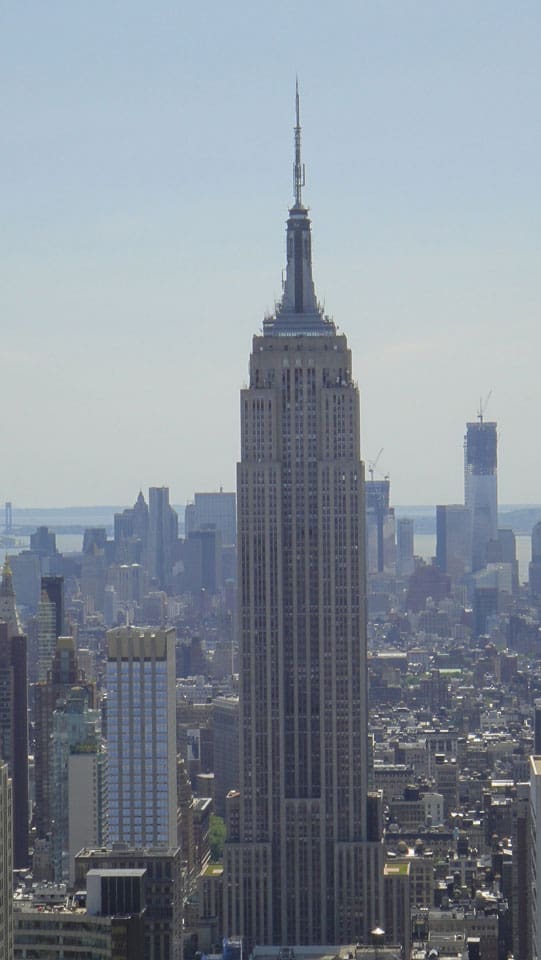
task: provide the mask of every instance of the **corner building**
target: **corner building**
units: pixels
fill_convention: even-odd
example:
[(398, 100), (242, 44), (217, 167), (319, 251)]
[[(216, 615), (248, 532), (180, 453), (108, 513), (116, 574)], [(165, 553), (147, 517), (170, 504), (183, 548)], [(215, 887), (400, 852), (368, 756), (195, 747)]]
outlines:
[(382, 848), (378, 837), (369, 835), (367, 811), (367, 715), (364, 486), (359, 437), (359, 394), (351, 374), (351, 354), (346, 341), (317, 303), (312, 277), (310, 221), (300, 195), (304, 177), (300, 156), (300, 130), (297, 101), (295, 200), (287, 222), (287, 273), (282, 300), (253, 341), (249, 387), (241, 391), (241, 456), (237, 476), (239, 575), (239, 617), (241, 644), (240, 811), (237, 833), (231, 827), (225, 851), (225, 934), (242, 934), (249, 944), (337, 944), (368, 940), (370, 930), (382, 920)]

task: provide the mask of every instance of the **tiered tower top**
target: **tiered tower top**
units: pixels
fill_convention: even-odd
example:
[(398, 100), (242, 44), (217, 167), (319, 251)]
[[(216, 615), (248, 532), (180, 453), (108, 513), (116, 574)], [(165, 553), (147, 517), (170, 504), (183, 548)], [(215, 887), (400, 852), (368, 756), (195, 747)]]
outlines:
[(264, 319), (263, 330), (265, 336), (292, 336), (305, 335), (310, 336), (331, 335), (336, 332), (334, 322), (325, 315), (316, 297), (312, 273), (311, 238), (311, 222), (308, 215), (308, 208), (302, 203), (302, 189), (305, 184), (305, 167), (301, 157), (301, 137), (299, 91), (297, 81), (296, 90), (296, 122), (294, 130), (295, 156), (293, 171), (294, 203), (288, 213), (286, 246), (287, 260), (286, 273), (281, 301), (276, 305), (275, 314)]

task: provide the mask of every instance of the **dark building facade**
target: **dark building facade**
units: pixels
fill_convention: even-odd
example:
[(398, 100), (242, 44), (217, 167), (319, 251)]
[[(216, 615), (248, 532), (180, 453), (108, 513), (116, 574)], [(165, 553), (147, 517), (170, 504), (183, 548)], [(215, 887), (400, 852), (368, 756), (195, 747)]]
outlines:
[(9, 563), (5, 562), (0, 587), (0, 761), (6, 762), (12, 782), (13, 810), (13, 864), (16, 869), (26, 867), (28, 863), (29, 808), (28, 791), (28, 727), (27, 704), (27, 637), (21, 632), (16, 606), (12, 575)]
[(45, 594), (49, 602), (54, 605), (55, 631), (56, 637), (62, 636), (64, 632), (64, 578), (61, 576), (45, 576), (41, 578), (41, 587), (42, 595)]
[[(88, 874), (92, 879), (92, 870), (102, 874), (108, 871), (124, 871), (128, 868), (143, 873), (144, 920), (144, 960), (182, 960), (182, 904), (183, 890), (180, 847), (170, 848), (166, 846), (138, 848), (117, 842), (112, 848), (82, 849), (75, 859), (75, 875), (77, 889), (86, 886)], [(115, 893), (119, 905), (118, 888)]]
[(13, 809), (13, 864), (15, 869), (27, 867), (29, 862), (28, 845), (29, 820), (28, 781), (28, 728), (27, 705), (27, 653), (26, 636), (22, 635), (10, 636), (7, 622), (0, 622), (0, 759), (7, 763), (12, 783)]

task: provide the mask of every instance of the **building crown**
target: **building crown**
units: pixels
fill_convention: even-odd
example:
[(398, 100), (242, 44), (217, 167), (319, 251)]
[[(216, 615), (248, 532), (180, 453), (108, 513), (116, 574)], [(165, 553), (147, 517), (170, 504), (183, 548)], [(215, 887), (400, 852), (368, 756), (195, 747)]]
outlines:
[(276, 305), (275, 314), (265, 318), (263, 326), (265, 335), (295, 336), (300, 335), (331, 335), (336, 332), (334, 323), (327, 317), (317, 300), (312, 273), (311, 236), (311, 222), (308, 215), (308, 210), (302, 202), (302, 189), (305, 185), (305, 166), (302, 160), (301, 149), (300, 101), (298, 79), (296, 85), (296, 121), (294, 129), (294, 143), (295, 149), (293, 171), (294, 205), (290, 208), (287, 223), (286, 251), (287, 261), (281, 301)]

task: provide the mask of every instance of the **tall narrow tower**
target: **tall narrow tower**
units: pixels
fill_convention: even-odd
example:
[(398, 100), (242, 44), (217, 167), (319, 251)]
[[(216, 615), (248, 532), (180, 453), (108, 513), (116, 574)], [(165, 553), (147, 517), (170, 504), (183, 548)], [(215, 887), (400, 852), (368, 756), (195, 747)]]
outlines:
[(469, 509), (471, 519), (472, 571), (474, 572), (486, 566), (488, 541), (496, 540), (498, 523), (497, 476), (497, 422), (483, 420), (482, 405), (477, 422), (468, 422), (464, 444), (465, 458), (465, 505)]
[(231, 821), (226, 851), (225, 933), (244, 935), (250, 944), (335, 944), (367, 939), (370, 929), (381, 921), (381, 850), (374, 817), (367, 816), (367, 719), (365, 591), (364, 483), (359, 440), (359, 394), (351, 373), (351, 355), (346, 341), (317, 303), (312, 276), (310, 219), (301, 198), (304, 182), (297, 89), (295, 138), (294, 199), (287, 223), (287, 270), (282, 299), (253, 341), (249, 386), (241, 392), (241, 456), (237, 476), (238, 515), (241, 729), (240, 816)]
[(6, 559), (2, 572), (0, 588), (0, 761), (7, 762), (12, 785), (13, 805), (13, 864), (16, 869), (28, 867), (29, 813), (28, 786), (28, 727), (27, 704), (27, 639), (21, 629), (17, 609), (11, 569)]
[(124, 842), (137, 847), (164, 844), (175, 848), (177, 839), (175, 688), (175, 628), (160, 629), (125, 627), (109, 631), (107, 635), (107, 702), (109, 838), (111, 842)]
[(12, 816), (13, 803), (12, 799), (11, 784), (8, 773), (8, 766), (0, 760), (0, 943), (3, 951), (2, 955), (10, 959), (13, 955), (13, 839)]

